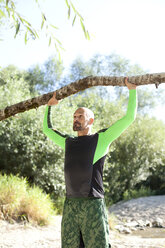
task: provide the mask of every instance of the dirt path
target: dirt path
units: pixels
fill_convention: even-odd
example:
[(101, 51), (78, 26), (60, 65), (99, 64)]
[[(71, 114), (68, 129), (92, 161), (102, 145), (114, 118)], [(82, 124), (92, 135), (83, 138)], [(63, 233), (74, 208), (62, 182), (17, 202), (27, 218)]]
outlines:
[[(24, 226), (20, 224), (9, 224), (5, 222), (0, 222), (0, 248), (61, 248), (60, 241), (60, 226), (61, 216), (55, 216), (55, 223), (57, 224), (47, 227), (36, 227)], [(165, 248), (165, 238), (161, 239), (154, 239), (152, 238), (146, 239), (135, 236), (127, 235), (122, 235), (116, 232), (112, 231), (110, 233), (110, 239), (112, 248), (133, 248), (131, 247), (138, 248)]]
[[(60, 230), (61, 216), (56, 216), (54, 219), (54, 224), (50, 226), (46, 227), (34, 227), (20, 224), (16, 223), (14, 224), (10, 224), (4, 221), (0, 221), (0, 248), (61, 248), (60, 241)], [(163, 238), (142, 238), (138, 236), (120, 234), (114, 231), (110, 231), (110, 241), (113, 248), (165, 248), (165, 234)], [(158, 211), (157, 212), (159, 216), (159, 208), (161, 208), (160, 215), (165, 214), (165, 204), (161, 205), (160, 203), (161, 199), (159, 197), (159, 202), (157, 205), (155, 204), (156, 198), (154, 198), (154, 211)], [(143, 203), (148, 201), (148, 198), (143, 199)], [(120, 209), (124, 208), (120, 205)], [(132, 204), (129, 202), (129, 207)], [(152, 210), (149, 210), (150, 215)], [(119, 204), (118, 206), (118, 212), (119, 210)], [(162, 202), (164, 199), (162, 197)], [(135, 205), (135, 200), (133, 202)], [(130, 208), (130, 212), (131, 210), (131, 206)], [(72, 247), (67, 247), (70, 248)]]

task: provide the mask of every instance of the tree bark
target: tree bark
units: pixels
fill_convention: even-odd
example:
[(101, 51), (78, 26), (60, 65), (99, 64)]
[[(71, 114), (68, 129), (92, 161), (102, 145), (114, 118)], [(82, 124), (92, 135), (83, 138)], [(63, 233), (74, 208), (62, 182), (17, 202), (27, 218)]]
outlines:
[[(94, 76), (90, 76), (85, 78), (84, 78), (63, 87), (57, 90), (56, 91), (56, 97), (58, 100), (63, 99), (71, 95), (79, 92), (88, 88), (95, 86), (125, 86), (124, 79), (124, 77), (120, 77)], [(31, 109), (38, 108), (39, 106), (47, 104), (48, 100), (52, 97), (53, 93), (54, 92), (52, 92), (33, 98), (29, 99), (13, 105), (9, 106), (8, 106), (4, 109), (0, 110), (0, 121), (6, 119), (19, 113), (24, 112)], [(153, 74), (149, 74), (137, 76), (128, 77), (128, 81), (136, 85), (142, 85), (155, 84), (157, 88), (159, 84), (164, 83), (165, 83), (165, 73), (157, 73)]]

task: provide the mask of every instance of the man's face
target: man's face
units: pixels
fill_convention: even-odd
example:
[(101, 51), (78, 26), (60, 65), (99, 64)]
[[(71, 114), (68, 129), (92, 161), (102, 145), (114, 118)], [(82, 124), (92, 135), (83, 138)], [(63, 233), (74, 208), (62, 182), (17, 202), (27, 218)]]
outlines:
[(81, 131), (85, 130), (88, 126), (89, 124), (89, 118), (85, 110), (81, 108), (80, 108), (76, 110), (73, 117), (73, 130), (76, 131)]

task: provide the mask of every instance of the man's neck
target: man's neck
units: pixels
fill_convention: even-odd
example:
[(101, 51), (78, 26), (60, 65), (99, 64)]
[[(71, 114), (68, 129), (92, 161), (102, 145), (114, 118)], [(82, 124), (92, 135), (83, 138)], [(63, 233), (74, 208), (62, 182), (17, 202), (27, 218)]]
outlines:
[(88, 130), (78, 131), (77, 134), (78, 136), (82, 136), (91, 135), (91, 130), (89, 129), (90, 130), (86, 129)]

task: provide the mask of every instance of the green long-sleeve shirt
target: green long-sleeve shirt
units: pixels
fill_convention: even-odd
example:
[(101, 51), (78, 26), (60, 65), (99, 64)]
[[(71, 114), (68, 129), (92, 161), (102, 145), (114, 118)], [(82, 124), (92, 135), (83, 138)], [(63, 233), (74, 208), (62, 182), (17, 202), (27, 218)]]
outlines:
[(43, 131), (48, 137), (65, 150), (65, 173), (66, 193), (67, 197), (92, 197), (103, 198), (104, 193), (103, 188), (103, 167), (106, 155), (108, 151), (109, 146), (115, 139), (119, 137), (122, 132), (127, 129), (130, 124), (134, 121), (136, 115), (137, 103), (136, 90), (129, 90), (129, 99), (127, 111), (126, 115), (108, 128), (94, 134), (90, 135), (81, 136), (75, 137), (65, 136), (58, 132), (52, 129), (50, 118), (51, 110), (50, 106), (46, 108), (43, 127)]

